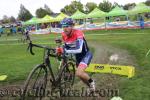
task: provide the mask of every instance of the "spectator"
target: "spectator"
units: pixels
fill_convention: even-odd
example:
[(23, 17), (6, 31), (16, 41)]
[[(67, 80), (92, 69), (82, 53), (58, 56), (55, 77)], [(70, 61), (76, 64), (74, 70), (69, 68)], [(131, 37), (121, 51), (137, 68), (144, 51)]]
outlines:
[(14, 33), (13, 32), (13, 26), (11, 26), (10, 29), (10, 34)]
[(118, 17), (114, 20), (119, 21), (120, 21), (120, 18)]
[(0, 27), (0, 38), (2, 33), (3, 35), (3, 29), (4, 28)]
[(93, 20), (94, 19), (90, 18), (90, 24), (93, 24)]
[(144, 20), (142, 16), (140, 18), (140, 25), (141, 29), (144, 29)]
[(14, 33), (18, 32), (16, 30), (16, 27), (14, 26), (12, 26), (12, 32)]

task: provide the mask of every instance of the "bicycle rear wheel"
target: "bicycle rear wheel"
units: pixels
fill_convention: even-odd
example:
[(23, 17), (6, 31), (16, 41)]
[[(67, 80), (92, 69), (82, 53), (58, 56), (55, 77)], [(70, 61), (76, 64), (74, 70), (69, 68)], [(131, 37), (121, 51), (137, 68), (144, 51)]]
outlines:
[(60, 73), (61, 76), (59, 77), (61, 77), (60, 90), (67, 89), (69, 89), (73, 86), (75, 78), (75, 64), (73, 62), (69, 62), (64, 66), (64, 70), (63, 68), (61, 75)]
[(42, 64), (40, 64), (33, 68), (28, 77), (25, 83), (22, 96), (21, 99), (22, 100), (32, 100), (30, 99), (35, 100), (33, 99), (38, 100), (38, 99), (41, 100), (45, 95), (47, 82), (47, 78), (48, 74), (46, 66)]

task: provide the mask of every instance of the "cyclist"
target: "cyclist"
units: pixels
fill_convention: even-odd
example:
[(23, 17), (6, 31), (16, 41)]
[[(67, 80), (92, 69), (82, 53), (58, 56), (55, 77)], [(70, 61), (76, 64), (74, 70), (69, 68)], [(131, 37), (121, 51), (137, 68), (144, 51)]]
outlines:
[(24, 41), (28, 41), (29, 40), (30, 41), (29, 31), (30, 30), (26, 29), (25, 30), (24, 34), (23, 34), (25, 38)]
[[(87, 43), (84, 36), (83, 32), (82, 32), (79, 30), (73, 28), (74, 24), (74, 21), (70, 18), (64, 18), (61, 22), (62, 28), (63, 26), (62, 39), (65, 45), (65, 49), (64, 49), (66, 53), (68, 53), (75, 54), (76, 60), (77, 69), (76, 72), (76, 76), (77, 76), (89, 87), (90, 91), (95, 91), (95, 83), (93, 79), (91, 78), (90, 77), (85, 71), (85, 70), (88, 66), (90, 63), (92, 58), (92, 54), (89, 50)], [(59, 54), (63, 53), (63, 50), (61, 48), (57, 48), (57, 53)]]

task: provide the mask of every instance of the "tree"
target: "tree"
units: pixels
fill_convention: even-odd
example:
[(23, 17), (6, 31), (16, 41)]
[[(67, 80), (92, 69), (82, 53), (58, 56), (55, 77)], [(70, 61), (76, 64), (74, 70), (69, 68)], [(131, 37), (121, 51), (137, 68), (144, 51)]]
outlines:
[(87, 2), (86, 6), (85, 4), (86, 12), (88, 13), (95, 9), (97, 6), (97, 4), (93, 2)]
[(29, 10), (27, 10), (21, 3), (20, 8), (20, 10), (18, 15), (18, 19), (22, 21), (26, 21), (32, 18), (33, 17), (31, 13), (30, 14)]
[(61, 9), (61, 12), (66, 13), (64, 14), (72, 15), (73, 13), (72, 9), (70, 5), (66, 5), (65, 7)]
[(4, 15), (2, 21), (4, 23), (9, 23), (9, 17), (6, 15)]
[(146, 0), (145, 4), (148, 6), (150, 6), (150, 0)]
[(79, 11), (84, 12), (83, 8), (83, 4), (79, 1), (80, 2), (76, 1), (72, 1), (71, 5), (72, 9), (73, 7), (75, 11), (74, 12), (77, 10), (81, 10)]
[(36, 10), (36, 17), (41, 18), (42, 18), (46, 15), (49, 15), (50, 13), (44, 9), (42, 8), (40, 8)]
[(115, 1), (112, 7), (112, 9), (116, 7), (116, 6), (120, 7), (124, 7), (121, 5), (120, 5), (116, 2)]
[(16, 22), (16, 20), (12, 15), (9, 19), (11, 23), (12, 21), (12, 23)]
[(134, 3), (128, 3), (127, 5), (126, 3), (123, 7), (125, 10), (129, 10), (135, 7), (137, 5)]
[(49, 15), (52, 15), (53, 13), (53, 11), (48, 7), (49, 6), (45, 4), (44, 7), (46, 11), (47, 11)]
[(102, 11), (107, 12), (111, 11), (112, 9), (112, 3), (107, 0), (103, 0), (103, 2), (99, 4), (99, 7)]
[(62, 12), (66, 14), (71, 15), (77, 11), (75, 10), (81, 10), (79, 11), (84, 12), (83, 8), (83, 4), (79, 1), (72, 1), (70, 5), (66, 5), (65, 7), (61, 9)]

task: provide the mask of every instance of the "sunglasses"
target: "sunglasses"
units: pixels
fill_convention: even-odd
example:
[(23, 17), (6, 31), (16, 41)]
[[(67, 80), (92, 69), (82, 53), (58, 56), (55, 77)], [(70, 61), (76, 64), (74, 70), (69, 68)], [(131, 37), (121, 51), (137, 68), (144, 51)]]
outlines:
[(66, 25), (62, 26), (62, 28), (64, 28), (73, 27), (70, 25)]

